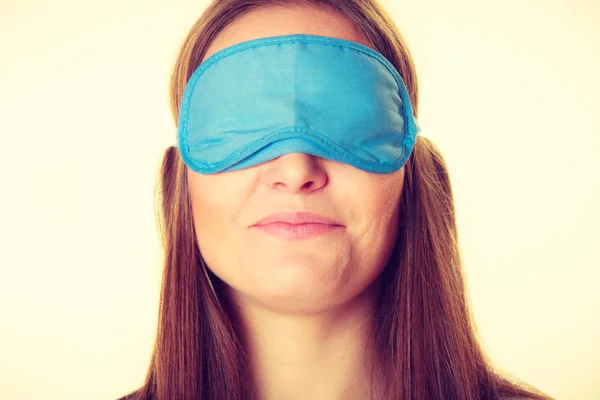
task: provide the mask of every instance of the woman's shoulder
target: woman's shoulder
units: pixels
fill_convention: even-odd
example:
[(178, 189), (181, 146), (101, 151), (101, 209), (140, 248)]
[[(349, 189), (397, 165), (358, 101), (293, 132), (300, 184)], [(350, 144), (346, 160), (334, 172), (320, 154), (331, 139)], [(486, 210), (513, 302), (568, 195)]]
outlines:
[(139, 389), (135, 391), (125, 395), (124, 396), (117, 399), (118, 400), (139, 400), (141, 399), (140, 395), (141, 391), (141, 389)]
[(532, 398), (528, 397), (522, 397), (508, 396), (506, 397), (501, 397), (500, 400), (533, 400)]
[[(117, 399), (118, 400), (138, 400), (139, 398), (139, 394), (140, 390), (131, 393)], [(505, 396), (504, 396), (499, 399), (501, 400), (533, 400), (532, 398), (526, 397)]]

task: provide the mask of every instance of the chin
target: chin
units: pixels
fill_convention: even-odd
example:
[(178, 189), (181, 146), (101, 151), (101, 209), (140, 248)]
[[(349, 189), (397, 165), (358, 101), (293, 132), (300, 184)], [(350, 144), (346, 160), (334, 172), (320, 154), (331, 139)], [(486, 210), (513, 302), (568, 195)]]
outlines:
[(330, 308), (340, 303), (339, 294), (333, 293), (321, 293), (317, 294), (305, 291), (301, 292), (297, 292), (292, 292), (264, 295), (266, 294), (258, 294), (253, 297), (257, 304), (264, 308), (278, 313), (287, 314), (313, 314), (325, 311)]
[(327, 284), (322, 281), (315, 281), (314, 279), (280, 280), (263, 280), (261, 284), (254, 286), (248, 295), (254, 299), (257, 304), (271, 310), (283, 313), (309, 314), (321, 312), (344, 302), (349, 293), (348, 287), (344, 287), (343, 282), (337, 282), (334, 284)]

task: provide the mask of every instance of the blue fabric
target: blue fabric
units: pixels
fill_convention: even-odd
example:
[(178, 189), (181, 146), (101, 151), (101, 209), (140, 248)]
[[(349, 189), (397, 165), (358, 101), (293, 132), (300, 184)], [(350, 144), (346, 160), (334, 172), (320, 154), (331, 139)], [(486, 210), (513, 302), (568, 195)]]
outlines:
[(184, 162), (195, 172), (209, 174), (251, 167), (289, 153), (302, 152), (348, 164), (367, 172), (388, 173), (401, 169), (409, 157), (419, 130), (415, 120), (406, 87), (394, 66), (379, 53), (359, 43), (335, 38), (298, 34), (257, 39), (237, 44), (217, 52), (202, 63), (189, 79), (182, 98), (178, 126), (178, 146)]

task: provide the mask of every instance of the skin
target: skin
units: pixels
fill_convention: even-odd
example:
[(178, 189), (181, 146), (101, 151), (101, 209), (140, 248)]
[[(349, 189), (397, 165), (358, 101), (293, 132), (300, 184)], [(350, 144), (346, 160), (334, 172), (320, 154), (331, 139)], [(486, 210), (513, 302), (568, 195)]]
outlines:
[[(255, 397), (262, 400), (325, 399), (366, 399), (376, 394), (371, 392), (371, 369), (368, 333), (379, 288), (379, 276), (389, 259), (396, 239), (398, 226), (398, 207), (404, 180), (404, 168), (392, 174), (372, 174), (345, 164), (302, 153), (292, 153), (244, 170), (207, 175), (198, 174), (188, 168), (187, 173), (195, 230), (200, 249), (207, 266), (225, 283), (225, 290), (234, 314), (241, 324), (244, 343), (251, 360), (252, 376)], [(373, 47), (351, 22), (333, 10), (302, 6), (262, 8), (240, 17), (220, 33), (209, 48), (205, 58), (226, 47), (252, 39), (298, 33), (333, 37), (355, 41)], [(270, 236), (251, 228), (260, 218), (282, 211), (307, 211), (335, 219), (341, 226), (327, 234), (300, 240), (287, 240)]]

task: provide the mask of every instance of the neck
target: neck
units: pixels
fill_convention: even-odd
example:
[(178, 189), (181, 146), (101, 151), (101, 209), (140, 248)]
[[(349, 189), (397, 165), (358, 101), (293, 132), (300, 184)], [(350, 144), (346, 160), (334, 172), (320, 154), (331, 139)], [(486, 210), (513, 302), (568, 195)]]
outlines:
[(375, 385), (373, 370), (371, 340), (370, 336), (379, 285), (373, 285), (370, 289), (348, 303), (322, 312), (309, 314), (282, 314), (234, 296), (237, 312), (235, 317), (243, 328), (240, 333), (249, 358), (254, 399), (265, 400), (328, 399), (335, 400), (362, 400), (376, 398), (372, 390)]

